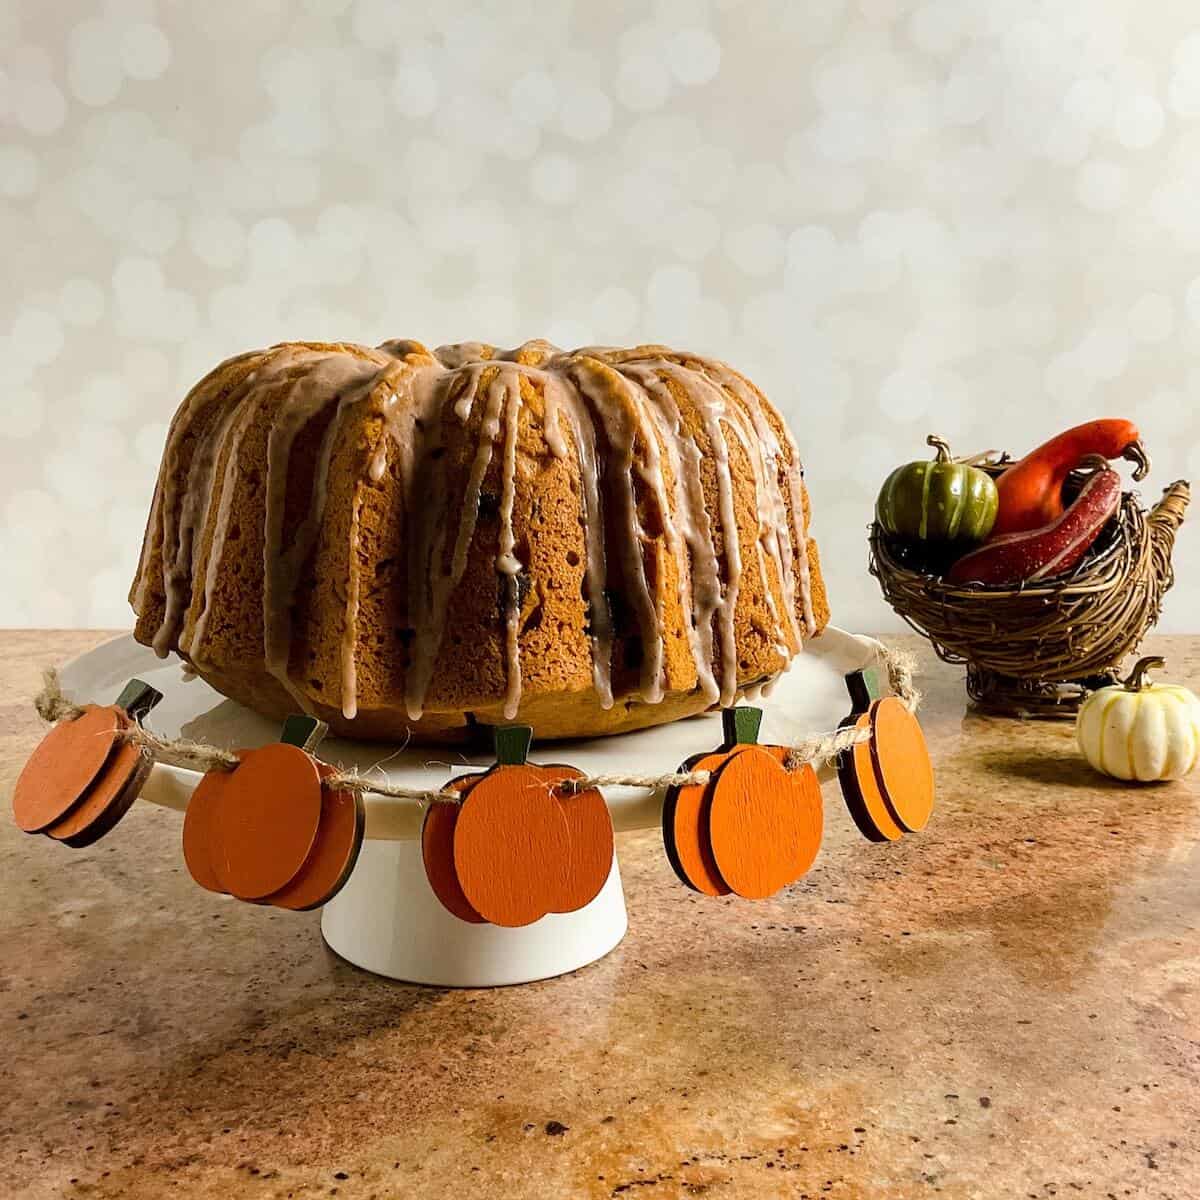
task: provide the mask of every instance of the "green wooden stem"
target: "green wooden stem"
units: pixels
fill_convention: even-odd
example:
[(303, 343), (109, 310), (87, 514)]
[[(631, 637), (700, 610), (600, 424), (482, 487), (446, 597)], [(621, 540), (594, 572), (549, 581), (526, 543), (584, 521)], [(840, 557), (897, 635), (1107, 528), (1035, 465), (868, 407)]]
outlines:
[(882, 673), (878, 667), (871, 666), (848, 674), (844, 677), (846, 686), (851, 699), (852, 711), (857, 714), (868, 711), (874, 701), (881, 698), (885, 695)]
[(722, 718), (726, 749), (736, 745), (757, 743), (762, 720), (762, 710), (752, 707), (741, 706), (723, 709)]
[(296, 714), (285, 719), (280, 741), (284, 744), (298, 747), (309, 753), (313, 753), (328, 733), (328, 725), (317, 719), (306, 715)]
[(506, 766), (520, 766), (526, 763), (534, 732), (530, 726), (516, 726), (497, 727), (494, 731), (494, 745), (497, 763)]
[(162, 701), (164, 695), (145, 682), (137, 679), (131, 679), (116, 701), (117, 707), (122, 708), (133, 720), (140, 722), (155, 707)]

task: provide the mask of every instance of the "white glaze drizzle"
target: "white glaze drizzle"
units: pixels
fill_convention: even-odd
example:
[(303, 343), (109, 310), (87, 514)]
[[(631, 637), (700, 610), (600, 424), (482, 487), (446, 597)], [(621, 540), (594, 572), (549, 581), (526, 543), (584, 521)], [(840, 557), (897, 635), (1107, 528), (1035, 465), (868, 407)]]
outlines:
[(559, 375), (548, 373), (543, 376), (548, 443), (553, 453), (565, 458), (567, 447), (562, 435), (561, 416), (566, 415), (578, 459), (583, 505), (581, 520), (585, 536), (585, 584), (588, 609), (588, 636), (592, 651), (593, 684), (603, 709), (610, 709), (614, 704), (611, 663), (614, 632), (611, 612), (605, 589), (607, 566), (605, 558), (604, 516), (600, 492), (600, 471), (597, 455), (594, 425), (577, 390)]
[[(292, 617), (300, 582), (324, 524), (331, 461), (347, 412), (364, 402), (382, 421), (382, 433), (363, 464), (363, 484), (378, 486), (391, 467), (402, 485), (412, 654), (405, 676), (405, 704), (415, 720), (424, 710), (451, 600), (471, 558), (482, 488), (503, 425), (499, 539), (496, 557), (505, 676), (504, 715), (515, 718), (521, 702), (520, 596), (514, 515), (524, 378), (540, 389), (544, 407), (542, 434), (553, 457), (574, 455), (578, 468), (593, 682), (602, 706), (611, 706), (615, 633), (607, 597), (618, 594), (634, 615), (642, 653), (638, 683), (624, 695), (652, 703), (663, 697), (666, 667), (659, 591), (647, 577), (642, 548), (654, 538), (641, 524), (639, 498), (656, 509), (666, 550), (676, 563), (679, 595), (700, 693), (728, 705), (739, 692), (735, 616), (743, 568), (727, 436), (740, 442), (752, 469), (758, 530), (753, 549), (782, 658), (800, 647), (796, 589), (806, 633), (815, 631), (802, 503), (802, 475), (794, 442), (781, 422), (782, 444), (756, 389), (725, 364), (652, 346), (624, 350), (590, 347), (565, 354), (540, 341), (506, 352), (474, 342), (428, 351), (417, 342), (394, 341), (376, 350), (295, 344), (229, 361), (190, 393), (172, 427), (132, 599), (143, 612), (155, 578), (150, 543), (161, 529), (164, 613), (153, 644), (163, 654), (174, 645), (202, 665), (213, 592), (220, 578), (243, 439), (257, 416), (272, 402), (265, 486), (263, 640), (265, 666), (302, 705), (309, 701), (290, 676)], [(341, 641), (341, 704), (348, 720), (359, 711), (357, 673), (361, 488), (353, 490), (345, 613)], [(290, 464), (298, 436), (331, 408), (311, 484), (310, 504), (287, 546), (282, 544)], [(470, 422), (486, 371), (485, 405), (456, 523), (447, 520), (446, 422)], [(707, 445), (703, 449), (687, 431), (669, 381), (693, 402)], [(199, 535), (212, 524), (197, 618), (187, 627), (199, 562)], [(706, 457), (716, 468), (717, 512), (708, 512), (700, 471)], [(259, 361), (231, 388), (223, 388), (224, 372), (255, 356)], [(781, 624), (767, 563), (771, 562), (788, 618)], [(191, 458), (181, 470), (183, 435), (191, 433)], [(723, 554), (714, 549), (713, 519), (722, 528)], [(602, 432), (607, 448), (602, 467), (596, 432)]]
[[(363, 398), (360, 388), (375, 381), (379, 366), (347, 355), (329, 355), (320, 359), (302, 376), (289, 378), (283, 385), (286, 395), (269, 428), (267, 446), (266, 515), (263, 557), (264, 660), (268, 670), (305, 710), (310, 708), (304, 691), (293, 684), (290, 674), (293, 609), (298, 584), (319, 535), (326, 507), (329, 470), (343, 416), (349, 405)], [(310, 486), (310, 500), (305, 514), (288, 547), (283, 545), (283, 526), (293, 447), (303, 430), (334, 402), (337, 407), (325, 431)], [(343, 714), (351, 720), (357, 712), (354, 646), (360, 588), (356, 560), (360, 498), (357, 489), (353, 495), (347, 583), (347, 615), (342, 642)]]
[(506, 688), (503, 711), (506, 720), (513, 720), (519, 708), (521, 693), (521, 670), (519, 650), (520, 592), (518, 578), (524, 566), (514, 553), (516, 545), (513, 518), (516, 490), (517, 454), (521, 400), (519, 381), (506, 371), (497, 376), (497, 383), (504, 391), (505, 437), (500, 514), (501, 527), (496, 569), (503, 579), (506, 662)]
[(688, 637), (702, 692), (710, 702), (719, 699), (723, 689), (717, 684), (713, 669), (712, 617), (725, 603), (719, 564), (706, 508), (700, 471), (701, 452), (693, 437), (684, 433), (675, 398), (658, 374), (648, 365), (625, 365), (620, 369), (626, 377), (638, 383), (648, 397), (656, 400), (648, 406), (664, 429), (675, 479), (676, 515), (682, 529), (682, 540), (677, 535), (675, 546), (676, 561), (680, 564), (681, 600), (688, 619)]
[(651, 704), (662, 699), (663, 638), (658, 609), (646, 578), (642, 549), (643, 530), (639, 518), (633, 480), (634, 450), (638, 434), (644, 430), (636, 404), (622, 403), (630, 398), (622, 376), (609, 365), (582, 352), (570, 357), (569, 378), (589, 402), (605, 433), (609, 448), (607, 460), (608, 492), (606, 499), (615, 511), (616, 519), (627, 533), (615, 547), (607, 547), (619, 557), (625, 599), (632, 607), (640, 631), (642, 657), (637, 695)]
[(220, 486), (210, 493), (205, 511), (212, 512), (215, 507), (214, 533), (205, 573), (199, 617), (191, 630), (185, 627), (179, 637), (179, 648), (195, 664), (203, 663), (202, 651), (212, 610), (212, 598), (219, 580), (229, 531), (233, 497), (240, 465), (239, 456), (242, 439), (256, 411), (254, 406), (248, 405), (243, 408), (231, 408), (223, 420), (223, 440), (228, 448), (228, 455)]
[[(802, 614), (807, 634), (815, 632), (808, 579), (809, 575), (807, 544), (801, 507), (801, 470), (797, 448), (784, 423), (779, 423), (787, 445), (787, 455), (765, 414), (761, 394), (743, 377), (723, 364), (715, 363), (705, 368), (705, 373), (712, 375), (739, 397), (750, 415), (756, 435), (765, 453), (761, 465), (765, 476), (760, 497), (768, 506), (761, 510), (765, 544), (779, 566), (779, 580), (792, 633), (798, 644), (804, 637), (796, 618), (796, 581), (798, 573), (802, 584)], [(793, 528), (788, 527), (789, 501), (794, 508)], [(788, 484), (788, 496), (785, 500), (780, 482), (781, 474)]]
[[(351, 501), (352, 508), (345, 610), (340, 645), (341, 675), (341, 699), (343, 716), (350, 721), (358, 715), (358, 684), (357, 651), (359, 617), (361, 602), (361, 572), (356, 558), (360, 542), (362, 495), (361, 489), (356, 489)], [(285, 678), (287, 668), (285, 662), (284, 666)]]
[[(198, 549), (196, 534), (201, 517), (207, 517), (213, 498), (213, 478), (226, 437), (235, 422), (241, 429), (252, 414), (238, 411), (256, 374), (252, 369), (230, 393), (204, 386), (208, 379), (193, 389), (176, 419), (165, 457), (161, 505), (162, 541), (161, 581), (164, 597), (164, 617), (152, 644), (159, 657), (165, 657), (186, 632), (185, 622), (192, 601)], [(193, 427), (204, 417), (208, 418), (198, 433), (183, 478), (186, 486), (179, 488), (180, 458), (187, 443), (183, 435), (196, 432)], [(251, 356), (243, 355), (225, 364), (233, 368)], [(283, 351), (263, 355), (264, 363)]]
[[(776, 473), (774, 482), (777, 518), (775, 541), (782, 571), (780, 578), (788, 613), (798, 641), (802, 639), (800, 630), (795, 626), (796, 582), (800, 584), (800, 599), (805, 632), (809, 637), (816, 633), (816, 623), (812, 605), (810, 569), (802, 503), (803, 470), (795, 441), (785, 422), (778, 421), (785, 445), (781, 447), (777, 437), (770, 437), (768, 445), (772, 447)], [(717, 360), (704, 360), (699, 369), (732, 390), (744, 400), (758, 427), (769, 433), (771, 429), (765, 417), (761, 394), (744, 376)], [(785, 524), (789, 507), (791, 511), (791, 527), (786, 538), (778, 538), (779, 523)], [(779, 473), (783, 473), (788, 489), (788, 499), (784, 501), (779, 483)], [(781, 468), (778, 462), (785, 447), (788, 454)]]

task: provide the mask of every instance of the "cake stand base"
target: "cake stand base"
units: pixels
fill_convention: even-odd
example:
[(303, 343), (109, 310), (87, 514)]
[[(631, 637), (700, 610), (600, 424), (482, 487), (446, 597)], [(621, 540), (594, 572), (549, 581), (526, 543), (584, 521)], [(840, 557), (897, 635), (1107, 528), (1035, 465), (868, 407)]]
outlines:
[(383, 976), (414, 983), (450, 987), (486, 987), (519, 984), (564, 974), (598, 960), (618, 945), (627, 930), (627, 915), (616, 857), (605, 887), (593, 902), (576, 913), (550, 915), (525, 928), (513, 929), (464, 923), (445, 910), (430, 889), (423, 868), (420, 841), (366, 841), (349, 883), (324, 909), (321, 932), (330, 948), (354, 965)]

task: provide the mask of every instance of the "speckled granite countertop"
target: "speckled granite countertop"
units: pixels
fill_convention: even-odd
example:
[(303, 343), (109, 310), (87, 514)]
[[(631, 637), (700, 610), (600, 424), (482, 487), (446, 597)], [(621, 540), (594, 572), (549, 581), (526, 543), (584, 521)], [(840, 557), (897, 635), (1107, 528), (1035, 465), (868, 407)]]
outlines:
[[(700, 898), (677, 885), (654, 833), (619, 840), (631, 925), (626, 941), (606, 959), (566, 978), (514, 989), (456, 992), (397, 985), (350, 968), (322, 946), (317, 918), (233, 904), (193, 887), (180, 860), (178, 814), (138, 804), (116, 835), (82, 853), (19, 834), (6, 817), (10, 782), (41, 731), (27, 704), (44, 662), (65, 659), (101, 640), (101, 634), (0, 633), (0, 879), (0, 1195), (118, 1197), (610, 1197), (777, 1196), (1182, 1197), (1200, 1194), (1200, 784), (1131, 789), (1092, 776), (1076, 755), (1069, 726), (1002, 723), (966, 713), (959, 673), (922, 655), (928, 699), (922, 714), (940, 774), (940, 808), (926, 833), (889, 848), (861, 842), (829, 787), (826, 849), (808, 878), (773, 901), (756, 904)], [(1156, 638), (1174, 679), (1200, 687), (1200, 638)]]

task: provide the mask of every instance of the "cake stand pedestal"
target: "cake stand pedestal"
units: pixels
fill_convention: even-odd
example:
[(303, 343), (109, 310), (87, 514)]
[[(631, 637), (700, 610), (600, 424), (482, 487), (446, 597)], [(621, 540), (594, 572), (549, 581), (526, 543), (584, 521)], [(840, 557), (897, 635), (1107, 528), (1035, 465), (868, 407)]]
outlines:
[(454, 987), (480, 987), (518, 984), (565, 974), (603, 957), (621, 941), (628, 926), (619, 869), (615, 858), (607, 881), (597, 898), (577, 913), (552, 914), (526, 927), (514, 929), (464, 923), (453, 916), (437, 901), (425, 877), (419, 841), (367, 840), (349, 884), (324, 908), (321, 929), (329, 948), (353, 964), (380, 975), (411, 982)]

